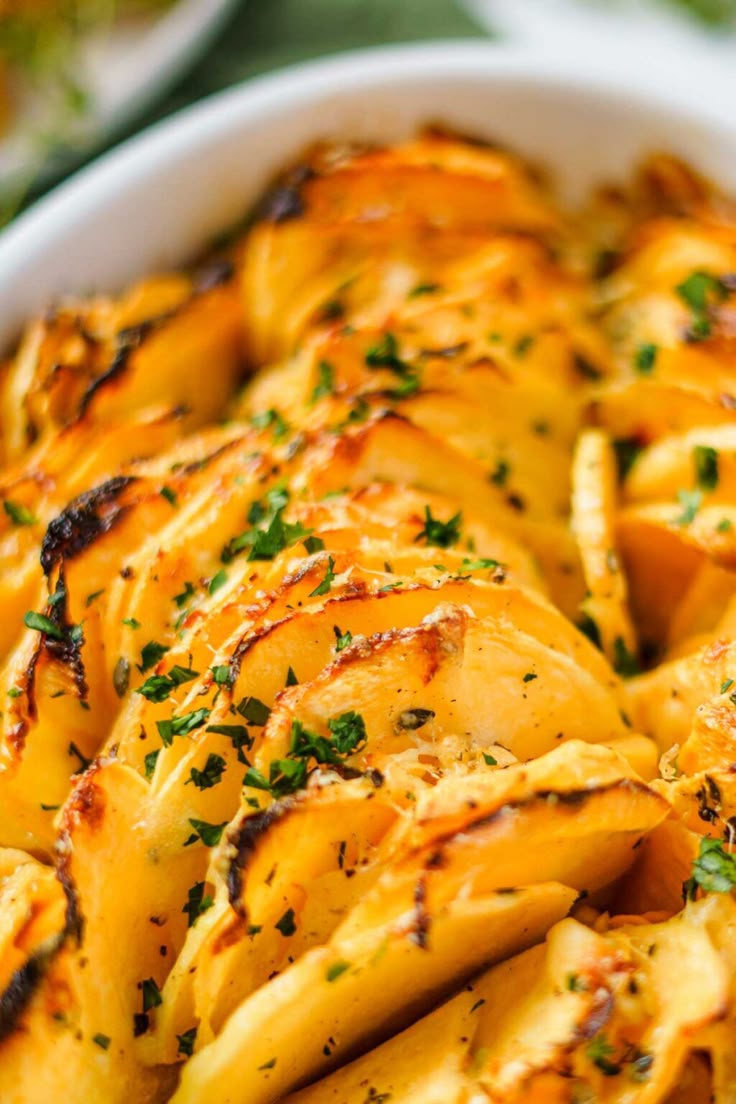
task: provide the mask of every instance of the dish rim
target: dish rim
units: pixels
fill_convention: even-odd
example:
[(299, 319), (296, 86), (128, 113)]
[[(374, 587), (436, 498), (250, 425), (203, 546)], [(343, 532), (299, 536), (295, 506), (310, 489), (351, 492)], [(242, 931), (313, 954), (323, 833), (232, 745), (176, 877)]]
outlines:
[[(607, 102), (624, 111), (642, 110), (662, 114), (685, 128), (707, 129), (730, 146), (736, 143), (736, 120), (729, 118), (729, 105), (718, 101), (693, 103), (685, 81), (663, 82), (660, 73), (612, 73), (606, 66), (597, 67), (595, 58), (548, 54), (534, 46), (501, 44), (474, 39), (456, 39), (357, 49), (300, 63), (234, 85), (149, 126), (74, 173), (0, 232), (0, 303), (17, 278), (28, 283), (28, 262), (48, 255), (92, 216), (114, 206), (130, 191), (143, 185), (153, 187), (173, 158), (195, 158), (198, 150), (212, 142), (223, 142), (258, 119), (278, 114), (293, 103), (310, 101), (345, 90), (354, 94), (408, 83), (461, 80), (522, 82), (525, 87), (542, 93), (549, 88)], [(0, 313), (0, 345), (17, 333), (18, 321), (7, 323)], [(28, 305), (27, 318), (40, 308)], [(83, 289), (73, 285), (68, 293), (81, 293)]]

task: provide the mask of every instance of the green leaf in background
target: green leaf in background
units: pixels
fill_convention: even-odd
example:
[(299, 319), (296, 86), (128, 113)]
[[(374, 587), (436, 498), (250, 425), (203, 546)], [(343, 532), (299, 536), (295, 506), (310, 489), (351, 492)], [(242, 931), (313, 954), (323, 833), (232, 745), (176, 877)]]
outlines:
[(709, 25), (715, 27), (722, 27), (736, 25), (736, 0), (666, 0), (671, 7), (682, 10)]
[[(736, 28), (736, 0), (648, 0), (649, 6), (662, 8), (682, 13), (714, 29)], [(627, 5), (620, 0), (582, 0), (589, 5), (593, 5), (613, 7), (617, 4), (625, 12)]]

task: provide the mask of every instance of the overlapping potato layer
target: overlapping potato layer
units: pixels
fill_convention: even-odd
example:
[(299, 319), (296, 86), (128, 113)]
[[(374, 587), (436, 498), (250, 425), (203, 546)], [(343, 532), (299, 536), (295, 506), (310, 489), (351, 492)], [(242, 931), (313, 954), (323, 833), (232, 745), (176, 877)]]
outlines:
[(655, 161), (627, 196), (607, 192), (575, 226), (560, 213), (542, 183), (511, 155), (435, 133), (392, 150), (318, 149), (269, 193), (245, 239), (195, 275), (151, 278), (116, 300), (65, 301), (29, 328), (1, 376), (3, 707), (0, 756), (0, 1099), (9, 1104), (152, 1102), (418, 1104), (495, 1101), (730, 1102), (734, 1100), (736, 811), (736, 647), (730, 636), (736, 615), (736, 326), (736, 213), (678, 164)]

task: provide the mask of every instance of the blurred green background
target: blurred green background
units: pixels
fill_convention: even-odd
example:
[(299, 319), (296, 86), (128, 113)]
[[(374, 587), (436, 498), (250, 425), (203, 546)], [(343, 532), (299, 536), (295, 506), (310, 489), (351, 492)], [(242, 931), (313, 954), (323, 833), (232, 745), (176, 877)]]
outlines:
[(156, 118), (239, 80), (298, 61), (357, 47), (430, 38), (479, 36), (486, 34), (454, 0), (241, 0), (238, 9), (211, 50), (181, 84), (150, 117)]
[[(244, 79), (300, 61), (358, 47), (439, 38), (489, 37), (455, 0), (241, 0), (213, 44), (196, 65), (185, 74), (174, 88), (145, 113), (132, 118), (124, 130), (111, 135), (105, 146), (97, 147), (85, 158), (73, 158), (66, 167), (69, 171), (152, 123), (206, 96)], [(58, 180), (45, 178), (24, 191), (9, 213), (14, 214), (49, 190)]]

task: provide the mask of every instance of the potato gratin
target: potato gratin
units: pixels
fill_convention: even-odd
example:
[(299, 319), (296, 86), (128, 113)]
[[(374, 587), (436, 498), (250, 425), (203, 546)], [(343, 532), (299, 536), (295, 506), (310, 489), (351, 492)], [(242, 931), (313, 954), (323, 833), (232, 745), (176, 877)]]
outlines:
[(3, 655), (0, 761), (0, 1100), (5, 1104), (202, 1104), (522, 1104), (732, 1104), (736, 1099), (736, 575), (736, 208), (672, 159), (650, 161), (627, 192), (605, 191), (574, 221), (562, 213), (540, 178), (510, 154), (435, 132), (391, 150), (319, 148), (269, 191), (244, 237), (197, 272), (149, 278), (116, 299), (63, 300), (30, 325), (0, 377)]

